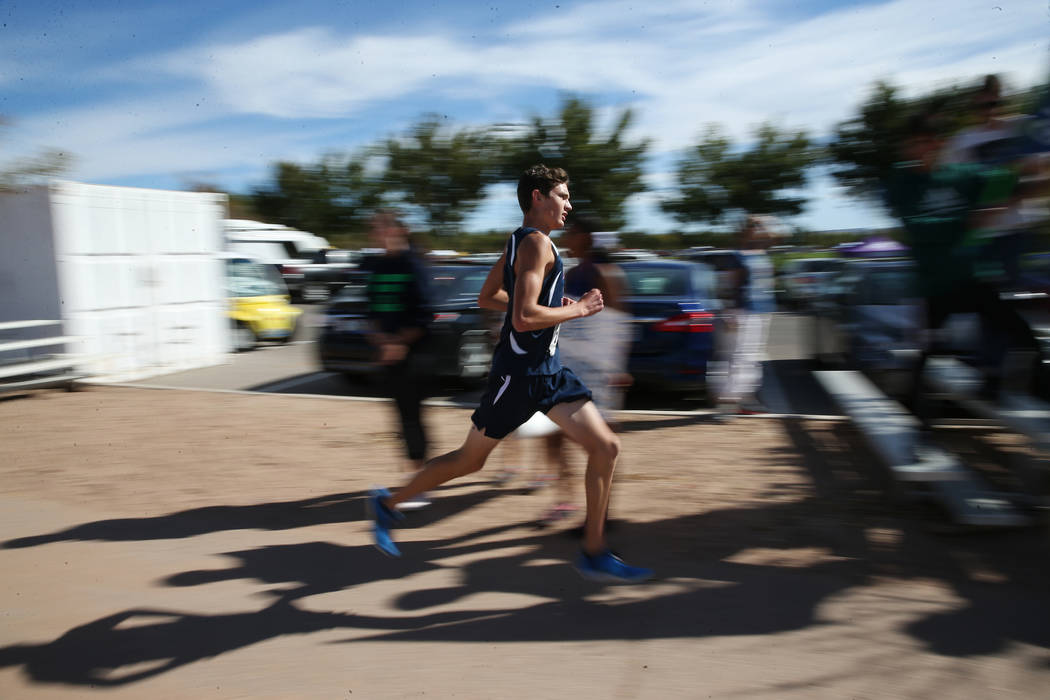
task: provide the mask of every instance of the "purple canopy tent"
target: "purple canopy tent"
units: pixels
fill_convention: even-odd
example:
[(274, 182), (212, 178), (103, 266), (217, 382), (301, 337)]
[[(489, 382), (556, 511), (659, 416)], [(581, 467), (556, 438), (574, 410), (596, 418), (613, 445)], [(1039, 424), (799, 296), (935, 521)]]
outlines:
[(857, 258), (900, 257), (908, 254), (909, 248), (898, 242), (884, 236), (872, 236), (859, 244), (850, 247), (840, 252), (844, 257)]

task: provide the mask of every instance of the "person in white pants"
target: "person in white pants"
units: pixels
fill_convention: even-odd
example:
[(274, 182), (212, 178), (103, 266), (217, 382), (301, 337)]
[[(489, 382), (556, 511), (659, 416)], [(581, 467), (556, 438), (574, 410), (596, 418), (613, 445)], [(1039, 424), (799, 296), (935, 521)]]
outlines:
[(723, 414), (745, 414), (765, 411), (757, 396), (762, 377), (762, 363), (765, 358), (768, 331), (771, 315), (775, 308), (773, 283), (775, 271), (766, 251), (774, 236), (774, 223), (761, 216), (748, 216), (738, 234), (738, 253), (740, 265), (734, 272), (735, 305), (731, 312), (733, 330), (730, 335), (725, 378), (719, 399), (719, 412)]

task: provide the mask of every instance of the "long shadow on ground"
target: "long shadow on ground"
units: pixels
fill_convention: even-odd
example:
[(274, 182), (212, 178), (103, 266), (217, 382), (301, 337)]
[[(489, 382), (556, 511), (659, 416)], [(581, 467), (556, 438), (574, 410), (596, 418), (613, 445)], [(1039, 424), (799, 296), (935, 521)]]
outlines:
[[(260, 610), (212, 615), (135, 607), (76, 627), (46, 644), (15, 644), (0, 650), (0, 667), (20, 666), (35, 681), (80, 685), (120, 685), (136, 682), (190, 663), (286, 635), (338, 629), (347, 631), (346, 644), (362, 641), (551, 641), (680, 638), (774, 634), (828, 624), (820, 614), (821, 605), (844, 591), (884, 578), (943, 582), (965, 601), (951, 610), (918, 615), (902, 630), (936, 653), (959, 656), (999, 653), (1018, 642), (1050, 650), (1050, 601), (1045, 594), (1050, 558), (1043, 533), (1027, 532), (948, 538), (929, 533), (923, 510), (901, 510), (885, 497), (884, 476), (860, 455), (858, 438), (846, 424), (820, 426), (794, 419), (783, 423), (794, 446), (768, 454), (769, 465), (803, 462), (811, 478), (805, 490), (771, 483), (764, 497), (744, 505), (623, 526), (616, 538), (625, 551), (658, 569), (660, 580), (626, 596), (580, 580), (565, 562), (576, 548), (561, 532), (537, 532), (530, 523), (510, 523), (440, 541), (405, 542), (403, 560), (384, 559), (368, 546), (346, 546), (323, 542), (266, 546), (227, 553), (229, 567), (176, 573), (161, 584), (188, 588), (233, 579), (263, 584), (274, 601)], [(305, 610), (299, 600), (386, 580), (398, 580), (401, 588), (416, 575), (453, 566), (459, 577), (452, 585), (411, 588), (397, 598), (391, 615)], [(285, 517), (284, 524), (330, 522), (345, 516), (346, 503), (361, 494), (342, 494), (321, 499), (217, 512), (205, 532), (271, 523), (266, 507), (321, 513)], [(483, 610), (449, 610), (446, 606), (485, 592), (521, 593), (539, 601)], [(164, 532), (188, 536), (203, 529), (190, 511), (172, 516), (164, 526), (138, 532), (143, 540)], [(804, 550), (817, 554), (788, 566), (749, 553)], [(450, 506), (465, 507), (500, 493), (483, 485)], [(879, 664), (841, 670), (843, 674), (879, 674)], [(128, 521), (107, 536), (131, 540)], [(890, 539), (872, 538), (872, 532), (894, 532)], [(983, 575), (974, 577), (974, 562), (979, 562)], [(842, 639), (866, 645), (843, 631)]]
[[(0, 547), (8, 549), (33, 547), (62, 541), (142, 541), (164, 539), (180, 539), (229, 530), (250, 529), (275, 531), (360, 520), (365, 517), (365, 490), (320, 496), (308, 499), (242, 506), (213, 506), (196, 508), (156, 517), (110, 519), (86, 523), (57, 532), (13, 539), (0, 543)], [(435, 508), (429, 509), (414, 519), (420, 524), (427, 524), (478, 505), (486, 500), (506, 494), (498, 490), (474, 491), (458, 491), (454, 485), (438, 489), (444, 493)]]

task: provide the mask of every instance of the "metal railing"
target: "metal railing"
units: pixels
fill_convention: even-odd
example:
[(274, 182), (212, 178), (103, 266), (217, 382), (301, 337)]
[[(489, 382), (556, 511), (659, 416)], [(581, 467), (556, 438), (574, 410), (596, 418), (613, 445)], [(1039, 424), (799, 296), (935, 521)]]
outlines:
[(83, 359), (75, 354), (59, 352), (47, 353), (39, 352), (45, 348), (62, 348), (80, 339), (73, 336), (53, 335), (31, 338), (25, 336), (50, 330), (55, 327), (61, 330), (62, 321), (56, 320), (25, 320), (0, 323), (0, 393), (29, 389), (56, 387), (72, 388), (74, 383), (85, 376), (77, 370)]

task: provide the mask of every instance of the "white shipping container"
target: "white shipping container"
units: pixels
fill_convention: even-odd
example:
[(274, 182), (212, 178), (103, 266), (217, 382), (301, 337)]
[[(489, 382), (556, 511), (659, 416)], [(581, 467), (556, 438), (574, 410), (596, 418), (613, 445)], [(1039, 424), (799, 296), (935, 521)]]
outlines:
[(0, 321), (62, 319), (65, 334), (83, 338), (79, 348), (68, 348), (88, 358), (81, 370), (102, 380), (121, 381), (221, 363), (231, 348), (224, 270), (217, 254), (223, 249), (223, 221), (227, 204), (225, 195), (154, 190), (57, 181), (0, 196), (0, 294), (6, 302), (0, 306)]

